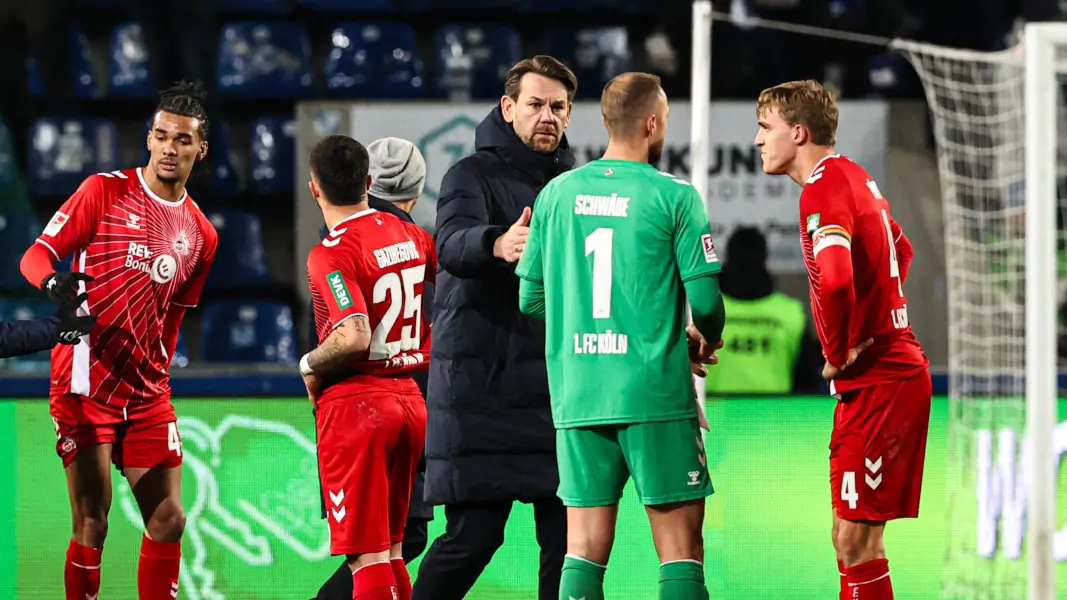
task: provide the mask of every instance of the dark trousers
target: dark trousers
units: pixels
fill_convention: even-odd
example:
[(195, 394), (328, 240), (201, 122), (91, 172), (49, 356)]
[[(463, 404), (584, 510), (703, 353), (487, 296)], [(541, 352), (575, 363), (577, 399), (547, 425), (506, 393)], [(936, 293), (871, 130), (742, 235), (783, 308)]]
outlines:
[[(352, 571), (345, 559), (336, 572), (323, 584), (314, 600), (352, 600), (353, 592), (353, 584)], [(425, 550), (428, 539), (428, 521), (424, 519), (408, 519), (405, 530), (404, 540), (402, 546), (402, 555), (405, 563), (409, 563), (417, 558)]]
[[(433, 542), (422, 561), (414, 585), (412, 600), (463, 600), (504, 540), (504, 530), (513, 505), (511, 501), (457, 504), (445, 506), (446, 532)], [(552, 498), (533, 502), (537, 539), (540, 549), (538, 600), (558, 600), (561, 571), (566, 551), (566, 510), (559, 499)]]

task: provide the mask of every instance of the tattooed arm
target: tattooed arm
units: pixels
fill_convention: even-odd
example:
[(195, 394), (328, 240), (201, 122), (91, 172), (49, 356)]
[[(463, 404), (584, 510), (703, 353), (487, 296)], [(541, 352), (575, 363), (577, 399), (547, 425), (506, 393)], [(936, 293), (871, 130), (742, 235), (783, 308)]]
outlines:
[(300, 370), (302, 375), (306, 377), (311, 376), (322, 377), (333, 373), (345, 364), (366, 354), (370, 346), (371, 334), (368, 318), (363, 315), (356, 315), (345, 320), (333, 330), (323, 343), (301, 358)]

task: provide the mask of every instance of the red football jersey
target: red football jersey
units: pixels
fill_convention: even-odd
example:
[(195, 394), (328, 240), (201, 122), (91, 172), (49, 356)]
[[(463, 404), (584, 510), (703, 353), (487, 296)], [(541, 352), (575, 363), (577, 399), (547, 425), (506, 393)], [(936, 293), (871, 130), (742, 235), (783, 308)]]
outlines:
[(72, 270), (86, 273), (96, 279), (80, 287), (89, 297), (81, 309), (99, 317), (93, 331), (76, 345), (57, 345), (51, 353), (51, 395), (76, 394), (119, 407), (170, 400), (169, 360), (162, 343), (163, 322), (170, 304), (191, 307), (197, 304), (217, 248), (218, 236), (207, 218), (187, 194), (173, 203), (149, 191), (140, 168), (94, 175), (86, 179), (54, 215), (36, 242), (47, 248), (57, 261), (73, 254)]
[(348, 319), (360, 315), (368, 318), (372, 336), (367, 359), (348, 365), (354, 375), (327, 389), (327, 394), (349, 395), (374, 384), (373, 379), (361, 379), (358, 375), (383, 375), (407, 373), (428, 368), (430, 345), (430, 325), (422, 310), (422, 296), (425, 282), (435, 282), (436, 255), (432, 237), (416, 225), (373, 209), (368, 209), (355, 214), (336, 224), (325, 239), (310, 252), (307, 263), (309, 282), (319, 343), (323, 342), (335, 328)]
[[(862, 353), (856, 362), (830, 383), (833, 394), (876, 384), (904, 379), (927, 368), (929, 362), (910, 327), (903, 285), (910, 259), (910, 247), (908, 256), (898, 259), (898, 244), (905, 239), (899, 226), (890, 215), (889, 205), (873, 180), (862, 167), (842, 155), (830, 155), (818, 163), (804, 186), (800, 199), (800, 238), (808, 275), (813, 317), (824, 354), (837, 356), (867, 339), (874, 338), (874, 344)], [(834, 246), (842, 246), (850, 250), (855, 298), (846, 332), (839, 315), (848, 313), (847, 307), (827, 305), (830, 301), (820, 288), (820, 269), (815, 258), (823, 251)]]

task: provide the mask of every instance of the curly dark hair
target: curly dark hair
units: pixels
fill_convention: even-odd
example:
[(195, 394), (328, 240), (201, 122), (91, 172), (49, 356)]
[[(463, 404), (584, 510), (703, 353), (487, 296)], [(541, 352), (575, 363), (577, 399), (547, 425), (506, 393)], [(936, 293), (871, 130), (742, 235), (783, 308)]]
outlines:
[(206, 141), (209, 130), (209, 123), (205, 108), (207, 94), (200, 81), (192, 82), (182, 80), (171, 87), (160, 92), (160, 100), (155, 112), (165, 112), (197, 119), (199, 123), (198, 135), (202, 141)]

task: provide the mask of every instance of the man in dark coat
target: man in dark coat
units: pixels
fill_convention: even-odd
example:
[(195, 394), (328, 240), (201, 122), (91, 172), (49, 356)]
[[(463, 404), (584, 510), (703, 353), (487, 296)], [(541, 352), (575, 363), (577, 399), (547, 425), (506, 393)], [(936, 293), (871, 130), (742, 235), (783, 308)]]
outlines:
[[(370, 161), (369, 170), (372, 182), (368, 192), (370, 208), (393, 215), (405, 221), (414, 222), (409, 214), (422, 194), (426, 173), (426, 163), (419, 149), (409, 141), (392, 137), (372, 141), (367, 147)], [(402, 551), (403, 560), (409, 564), (425, 550), (428, 539), (428, 524), (433, 518), (433, 507), (423, 501), (424, 491), (425, 467), (423, 462), (414, 480)], [(320, 589), (315, 600), (351, 600), (353, 592), (352, 572), (346, 560)], [(423, 310), (429, 322), (433, 323), (432, 304), (434, 287), (427, 283), (423, 290)], [(426, 393), (427, 373), (423, 371), (410, 374), (425, 397)], [(312, 317), (310, 339), (313, 343), (318, 337)], [(322, 518), (326, 519), (326, 507), (322, 493)], [(329, 230), (323, 227), (320, 237), (325, 238)]]
[(427, 550), (414, 585), (412, 600), (461, 600), (504, 541), (504, 527), (515, 500), (533, 504), (537, 539), (540, 546), (539, 600), (556, 600), (566, 545), (566, 512), (556, 495), (558, 475), (544, 352), (544, 322), (523, 316), (518, 309), (518, 279), (513, 272), (522, 251), (534, 198), (549, 180), (573, 167), (574, 159), (564, 135), (577, 83), (574, 73), (557, 60), (545, 55), (519, 62), (509, 71), (501, 103), (475, 129), (476, 152), (455, 164), (444, 177), (438, 202), (435, 237), (439, 263), (427, 402), (426, 501), (445, 506), (446, 532)]

